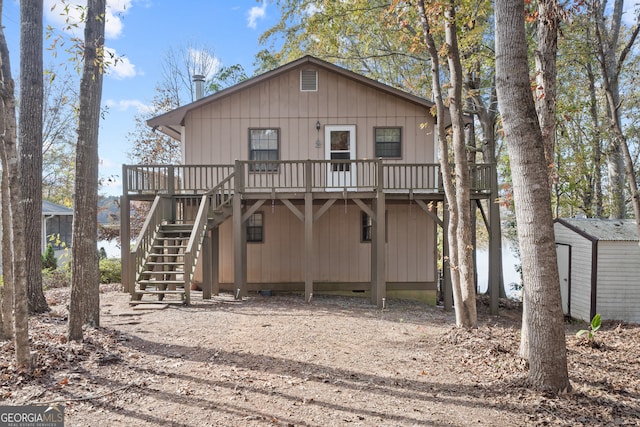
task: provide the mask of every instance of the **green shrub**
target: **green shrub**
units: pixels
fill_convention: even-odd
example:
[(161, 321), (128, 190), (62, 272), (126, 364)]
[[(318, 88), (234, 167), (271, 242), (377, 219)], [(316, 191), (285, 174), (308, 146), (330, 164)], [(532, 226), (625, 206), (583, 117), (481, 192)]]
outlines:
[(113, 283), (121, 283), (121, 260), (118, 258), (106, 258), (104, 259), (100, 259), (99, 263), (100, 275), (100, 283), (106, 284)]
[(52, 244), (48, 244), (44, 254), (42, 256), (42, 268), (46, 270), (56, 270), (58, 266), (57, 265), (57, 260), (54, 249)]
[(62, 268), (54, 270), (46, 269), (42, 269), (42, 276), (43, 288), (46, 289), (66, 287), (69, 287), (71, 283), (71, 270)]

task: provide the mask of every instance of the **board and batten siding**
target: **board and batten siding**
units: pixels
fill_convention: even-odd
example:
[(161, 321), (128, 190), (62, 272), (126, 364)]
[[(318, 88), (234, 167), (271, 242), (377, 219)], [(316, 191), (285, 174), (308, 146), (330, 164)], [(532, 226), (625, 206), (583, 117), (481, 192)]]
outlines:
[(634, 322), (640, 322), (640, 247), (637, 241), (600, 241), (598, 243), (598, 272), (597, 295), (597, 311), (606, 319), (624, 320)]
[(592, 242), (586, 238), (578, 234), (559, 223), (554, 223), (554, 228), (556, 243), (561, 243), (571, 246), (571, 274), (570, 272), (571, 290), (570, 311), (573, 318), (581, 319), (585, 320), (590, 319), (591, 289), (592, 253)]
[[(185, 156), (185, 164), (229, 164), (237, 160), (246, 160), (249, 156), (248, 132), (250, 128), (280, 128), (280, 160), (315, 160), (324, 158), (324, 125), (356, 125), (356, 158), (374, 158), (374, 128), (381, 126), (402, 127), (402, 162), (435, 163), (434, 153), (434, 121), (425, 107), (411, 102), (323, 68), (318, 68), (318, 90), (306, 92), (300, 91), (300, 71), (305, 65), (277, 75), (257, 85), (251, 86), (187, 113), (184, 124)], [(316, 130), (318, 120), (323, 128)], [(317, 140), (321, 142), (320, 146), (315, 145)]]
[[(371, 243), (361, 241), (361, 210), (353, 204), (345, 205), (338, 202), (314, 224), (314, 255), (313, 278), (315, 282), (344, 283), (362, 283), (371, 281)], [(279, 284), (304, 282), (304, 224), (284, 206), (277, 204), (273, 206), (266, 204), (258, 211), (264, 214), (264, 243), (247, 243), (247, 283), (274, 283)], [(388, 238), (387, 243), (387, 282), (434, 283), (437, 277), (435, 246), (436, 225), (418, 206), (392, 205), (387, 207)], [(219, 278), (221, 283), (233, 283), (233, 243), (231, 221), (227, 221), (220, 226)], [(315, 206), (314, 211), (320, 208)]]

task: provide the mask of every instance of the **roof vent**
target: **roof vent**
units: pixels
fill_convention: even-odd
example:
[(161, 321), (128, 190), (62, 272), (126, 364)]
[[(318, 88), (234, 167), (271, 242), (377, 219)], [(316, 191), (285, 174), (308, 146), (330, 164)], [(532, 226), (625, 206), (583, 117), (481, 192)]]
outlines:
[(317, 76), (317, 71), (312, 69), (302, 69), (301, 72), (300, 83), (301, 81), (301, 91), (317, 91), (317, 86), (318, 88), (317, 81), (318, 81)]

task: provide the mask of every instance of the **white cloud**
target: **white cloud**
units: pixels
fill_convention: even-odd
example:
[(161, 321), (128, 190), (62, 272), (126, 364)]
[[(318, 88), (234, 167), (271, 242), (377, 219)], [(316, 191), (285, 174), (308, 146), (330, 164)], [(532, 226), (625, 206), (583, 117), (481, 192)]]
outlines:
[(136, 70), (136, 66), (126, 57), (118, 55), (115, 49), (106, 47), (105, 49), (106, 53), (105, 57), (108, 64), (106, 74), (120, 80), (133, 77), (139, 74)]
[(137, 112), (143, 113), (147, 113), (152, 111), (152, 107), (136, 99), (122, 100), (117, 101), (115, 100), (109, 99), (105, 101), (105, 105), (110, 109), (113, 109), (119, 111), (127, 111), (132, 108), (137, 110)]
[[(44, 8), (46, 21), (55, 28), (64, 30), (77, 36), (81, 36), (83, 31), (83, 25), (81, 21), (82, 14), (82, 8), (86, 7), (86, 0), (69, 0), (64, 4), (59, 0), (44, 0)], [(116, 39), (122, 34), (124, 25), (120, 16), (127, 14), (132, 4), (132, 0), (108, 0), (107, 5), (105, 29), (105, 37), (108, 39)]]
[(206, 51), (192, 48), (189, 48), (188, 52), (190, 61), (194, 66), (194, 70), (199, 73), (203, 72), (197, 70), (205, 70), (206, 72), (205, 78), (208, 80), (212, 78), (218, 71), (221, 67), (222, 63), (218, 58), (210, 54)]
[(636, 24), (640, 18), (640, 0), (636, 0), (634, 1), (628, 1), (624, 3), (623, 22), (628, 25), (632, 26)]
[(257, 20), (265, 18), (266, 12), (267, 4), (266, 0), (263, 0), (262, 6), (255, 6), (250, 9), (248, 13), (248, 27), (255, 29), (257, 26)]

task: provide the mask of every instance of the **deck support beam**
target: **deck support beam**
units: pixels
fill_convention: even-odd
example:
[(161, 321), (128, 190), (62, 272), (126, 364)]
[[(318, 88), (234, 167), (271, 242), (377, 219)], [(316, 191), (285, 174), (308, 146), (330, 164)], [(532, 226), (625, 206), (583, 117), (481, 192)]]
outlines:
[(212, 250), (211, 246), (212, 242), (209, 231), (207, 231), (203, 240), (201, 257), (202, 261), (202, 273), (203, 277), (202, 284), (203, 299), (211, 299), (212, 295), (212, 263), (210, 262)]
[(212, 277), (211, 286), (212, 284), (211, 291), (213, 295), (218, 295), (220, 287), (219, 274), (219, 226), (216, 226), (210, 231), (211, 235), (211, 273)]
[(504, 283), (502, 263), (502, 245), (501, 240), (500, 217), (497, 189), (491, 191), (492, 196), (488, 199), (489, 211), (489, 240), (488, 257), (489, 261), (488, 278), (488, 288), (490, 299), (490, 311), (491, 315), (499, 315), (499, 298), (500, 292), (504, 287)]
[(453, 307), (453, 298), (451, 278), (449, 256), (449, 241), (448, 237), (449, 221), (449, 212), (446, 200), (443, 204), (443, 263), (442, 261), (443, 269), (443, 281), (442, 288), (444, 308), (445, 311), (452, 311)]
[(311, 192), (306, 192), (305, 195), (304, 232), (305, 254), (304, 272), (305, 276), (305, 302), (311, 303), (313, 295), (313, 263), (314, 259), (313, 254), (313, 224), (314, 220), (313, 215), (313, 196)]
[(135, 268), (129, 243), (131, 241), (130, 226), (130, 199), (128, 195), (127, 183), (126, 166), (123, 166), (123, 178), (122, 182), (123, 188), (123, 194), (120, 199), (120, 215), (121, 220), (120, 224), (121, 250), (122, 275), (121, 279), (126, 292), (132, 293), (134, 289), (134, 284), (135, 280), (134, 275)]
[(235, 188), (232, 205), (233, 207), (233, 223), (234, 261), (234, 299), (240, 299), (247, 295), (247, 288), (246, 284), (247, 274), (247, 256), (246, 227), (244, 226), (243, 215), (242, 195), (244, 188), (243, 182), (244, 174), (244, 168), (240, 161), (235, 161), (235, 171), (236, 175), (235, 182)]
[(373, 202), (375, 206), (375, 218), (372, 218), (371, 267), (372, 288), (371, 289), (371, 302), (380, 308), (383, 308), (383, 299), (386, 299), (386, 204), (384, 192), (379, 191), (377, 197)]

